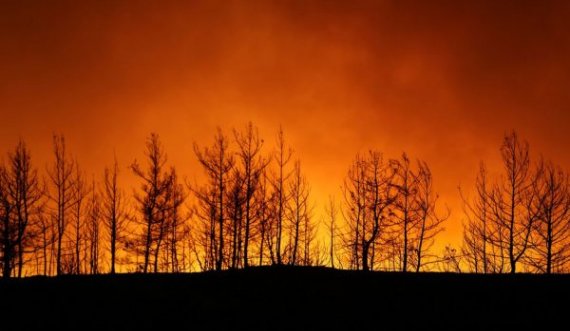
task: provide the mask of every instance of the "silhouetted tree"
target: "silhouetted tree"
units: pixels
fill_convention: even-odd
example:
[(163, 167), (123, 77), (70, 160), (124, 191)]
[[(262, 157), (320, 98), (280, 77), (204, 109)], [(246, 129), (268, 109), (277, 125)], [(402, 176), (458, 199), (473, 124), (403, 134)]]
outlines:
[(243, 262), (244, 267), (249, 266), (249, 252), (252, 230), (258, 220), (256, 210), (261, 202), (255, 200), (255, 193), (258, 188), (260, 179), (266, 166), (268, 165), (268, 160), (261, 156), (261, 150), (263, 145), (263, 141), (259, 135), (258, 130), (250, 121), (242, 133), (234, 129), (234, 136), (238, 149), (237, 154), (243, 176), (244, 205), (243, 216), (245, 224), (244, 235)]
[(329, 263), (332, 268), (335, 268), (335, 241), (337, 234), (336, 235), (337, 228), (337, 224), (336, 220), (338, 211), (337, 212), (337, 207), (334, 198), (331, 196), (329, 196), (328, 204), (325, 207), (325, 212), (328, 219), (329, 244)]
[(496, 228), (491, 239), (492, 244), (498, 246), (508, 261), (511, 273), (515, 273), (518, 263), (525, 254), (529, 246), (531, 232), (537, 217), (536, 212), (531, 208), (537, 198), (532, 189), (532, 183), (535, 179), (530, 166), (529, 150), (528, 143), (519, 141), (517, 133), (513, 132), (505, 136), (501, 149), (501, 154), (504, 166), (505, 174), (504, 180), (494, 186), (490, 194), (489, 198)]
[(395, 170), (395, 176), (393, 185), (397, 192), (394, 202), (394, 214), (397, 219), (400, 230), (402, 246), (401, 251), (401, 271), (405, 272), (408, 271), (409, 259), (411, 243), (414, 228), (419, 219), (419, 207), (416, 200), (416, 196), (418, 192), (418, 183), (419, 177), (411, 170), (410, 161), (405, 152), (400, 160), (392, 160), (392, 165)]
[(245, 179), (240, 171), (234, 168), (228, 184), (227, 196), (226, 201), (227, 201), (226, 208), (228, 217), (231, 222), (228, 224), (228, 228), (226, 232), (231, 237), (229, 242), (231, 254), (231, 268), (235, 268), (238, 267), (241, 261), (243, 235), (242, 235), (244, 224), (243, 220), (245, 211), (245, 203), (246, 198), (244, 189), (245, 183)]
[(53, 148), (55, 160), (52, 166), (48, 171), (49, 177), (53, 187), (49, 197), (55, 204), (53, 216), (55, 220), (56, 236), (56, 272), (58, 276), (63, 273), (62, 254), (63, 241), (68, 222), (67, 217), (75, 202), (73, 176), (74, 170), (74, 164), (67, 155), (65, 140), (62, 135), (53, 135)]
[(215, 267), (217, 243), (216, 234), (216, 224), (218, 220), (216, 215), (217, 209), (216, 198), (217, 196), (211, 188), (206, 186), (202, 187), (190, 186), (196, 197), (196, 204), (193, 208), (193, 213), (196, 217), (196, 224), (195, 231), (190, 234), (192, 239), (191, 244), (191, 248), (199, 265), (201, 270), (213, 270)]
[(355, 269), (370, 270), (371, 259), (370, 255), (373, 244), (377, 241), (388, 226), (389, 208), (394, 203), (395, 195), (393, 182), (395, 174), (394, 170), (383, 158), (381, 153), (371, 150), (365, 157), (357, 156), (350, 169), (344, 182), (343, 191), (345, 202), (345, 208), (343, 215), (347, 224), (348, 236), (347, 240), (352, 250), (351, 263)]
[(275, 260), (272, 262), (281, 265), (283, 262), (283, 245), (282, 241), (283, 237), (283, 231), (285, 220), (286, 207), (290, 198), (286, 185), (291, 173), (286, 169), (292, 155), (292, 149), (287, 147), (286, 144), (282, 128), (280, 127), (277, 137), (277, 149), (274, 153), (273, 157), (275, 161), (276, 171), (272, 177), (272, 183), (274, 194), (272, 201), (274, 210), (275, 237), (274, 244), (272, 242), (272, 246), (275, 250)]
[(92, 186), (90, 192), (90, 198), (88, 202), (88, 211), (86, 228), (87, 230), (86, 237), (88, 252), (88, 268), (90, 274), (98, 274), (100, 271), (99, 267), (100, 253), (101, 224), (102, 214), (101, 204), (99, 195), (97, 191), (95, 180), (93, 180)]
[(172, 178), (166, 194), (166, 215), (165, 215), (167, 227), (166, 242), (168, 248), (167, 250), (167, 270), (174, 272), (181, 272), (181, 264), (179, 260), (179, 255), (180, 243), (184, 242), (184, 238), (187, 234), (187, 228), (185, 227), (185, 223), (188, 218), (180, 210), (186, 198), (186, 194), (182, 185), (178, 182), (178, 178), (175, 170), (172, 169), (171, 174)]
[(12, 224), (11, 227), (15, 229), (15, 252), (17, 256), (17, 276), (21, 277), (25, 262), (24, 255), (28, 252), (35, 250), (35, 238), (39, 233), (40, 220), (44, 204), (44, 188), (38, 177), (37, 170), (32, 167), (30, 153), (23, 140), (20, 140), (17, 145), (14, 151), (8, 154), (9, 164), (3, 173), (5, 186), (5, 195), (6, 203), (10, 205), (9, 210), (9, 217)]
[[(165, 207), (166, 209), (164, 196), (171, 184), (172, 177), (170, 173), (164, 170), (167, 158), (162, 146), (156, 133), (151, 133), (146, 142), (146, 148), (147, 168), (145, 171), (136, 161), (130, 166), (134, 174), (142, 180), (141, 189), (142, 193), (135, 193), (135, 199), (142, 217), (139, 223), (143, 226), (143, 231), (141, 237), (134, 245), (142, 249), (144, 260), (142, 267), (144, 273), (148, 272), (151, 261), (151, 254), (159, 250), (160, 246), (158, 242), (157, 232), (160, 233), (164, 224), (163, 213)], [(154, 272), (157, 272), (156, 259)]]
[(70, 262), (73, 268), (72, 272), (75, 274), (80, 274), (82, 262), (81, 255), (84, 238), (84, 231), (85, 223), (83, 218), (84, 214), (84, 200), (88, 193), (84, 179), (78, 164), (76, 161), (73, 183), (73, 194), (74, 202), (72, 211), (73, 221), (73, 234), (71, 234), (71, 240), (73, 244), (73, 256)]
[(110, 273), (114, 274), (116, 270), (117, 253), (118, 249), (117, 245), (125, 240), (124, 233), (127, 229), (128, 223), (128, 216), (126, 210), (126, 204), (124, 192), (120, 188), (118, 182), (119, 168), (117, 159), (115, 156), (112, 168), (105, 168), (102, 192), (101, 194), (102, 198), (101, 214), (103, 222), (108, 232), (109, 236), (110, 264)]
[(489, 196), (491, 190), (485, 166), (481, 164), (479, 169), (479, 173), (475, 181), (475, 195), (471, 201), (464, 197), (462, 192), (460, 191), (463, 201), (464, 209), (464, 213), (467, 219), (467, 223), (463, 225), (463, 243), (462, 254), (471, 271), (477, 273), (500, 273), (504, 272), (506, 265), (506, 257), (504, 254), (502, 246), (495, 243), (493, 238), (502, 238), (497, 228)]
[(466, 198), (460, 190), (464, 207), (464, 212), (467, 218), (467, 223), (464, 224), (462, 253), (471, 270), (476, 273), (480, 273), (501, 272), (503, 265), (500, 253), (493, 251), (494, 246), (489, 245), (492, 231), (494, 231), (492, 220), (491, 209), (489, 205), (489, 190), (487, 176), (487, 170), (482, 162), (475, 183), (475, 193), (474, 198), (470, 201)]
[(310, 243), (309, 239), (310, 231), (309, 225), (310, 221), (310, 211), (309, 200), (310, 189), (306, 177), (302, 174), (301, 169), (300, 160), (294, 162), (294, 167), (288, 189), (290, 196), (289, 204), (287, 206), (287, 216), (290, 226), (290, 238), (291, 246), (290, 251), (289, 264), (296, 265), (298, 262), (298, 256), (300, 245), (305, 250), (302, 261), (306, 261), (308, 257), (308, 250), (310, 247)]
[(36, 264), (37, 274), (47, 275), (50, 274), (50, 269), (51, 265), (50, 260), (50, 246), (53, 245), (55, 238), (53, 218), (42, 211), (39, 215), (38, 229), (36, 235), (36, 239), (34, 242), (35, 247), (34, 249), (36, 257)]
[[(177, 177), (175, 169), (171, 168), (167, 176), (164, 194), (159, 197), (159, 216), (157, 224), (154, 228), (151, 236), (156, 242), (154, 252), (154, 269), (156, 273), (159, 269), (159, 261), (161, 249), (164, 247), (165, 256), (163, 260), (164, 269), (167, 270), (175, 263), (177, 256), (169, 256), (173, 248), (176, 253), (177, 247), (177, 237), (170, 238), (173, 226), (176, 225), (175, 231), (177, 230), (179, 219), (179, 215), (178, 211), (179, 207), (183, 202), (182, 196), (179, 190), (181, 190), (177, 181)], [(169, 244), (168, 239), (174, 239), (174, 247)]]
[(428, 165), (422, 161), (418, 161), (417, 185), (415, 201), (418, 208), (418, 221), (416, 224), (416, 232), (414, 240), (415, 250), (415, 271), (419, 272), (422, 266), (422, 262), (425, 254), (433, 245), (435, 236), (443, 230), (441, 224), (449, 217), (449, 209), (446, 215), (442, 216), (437, 213), (436, 207), (438, 199), (438, 195), (433, 192), (432, 175)]
[(301, 263), (306, 266), (319, 265), (324, 265), (326, 253), (319, 241), (316, 240), (318, 228), (318, 223), (313, 222), (312, 211), (312, 206), (306, 206), (306, 210), (302, 218), (302, 230), (303, 228), (302, 245), (303, 253)]
[[(257, 224), (258, 240), (258, 259), (259, 257), (258, 265), (264, 265), (265, 250), (272, 244), (272, 219), (274, 219), (271, 206), (271, 198), (272, 194), (269, 190), (268, 177), (264, 170), (259, 182), (259, 186), (255, 193), (255, 199), (258, 203), (256, 211), (258, 220)], [(273, 261), (272, 256), (269, 260)]]
[(3, 278), (8, 278), (11, 276), (13, 267), (14, 267), (16, 255), (16, 241), (15, 239), (17, 230), (14, 225), (11, 219), (12, 211), (12, 206), (9, 201), (8, 194), (8, 189), (6, 170), (3, 164), (0, 167), (0, 216), (2, 223), (1, 241), (2, 264)]
[[(209, 184), (201, 189), (195, 190), (201, 207), (202, 211), (206, 211), (207, 218), (210, 222), (209, 228), (210, 232), (208, 241), (211, 246), (210, 251), (215, 255), (215, 266), (216, 270), (221, 270), (224, 262), (224, 222), (226, 218), (225, 212), (226, 208), (226, 192), (231, 171), (234, 166), (234, 160), (229, 151), (228, 141), (222, 130), (218, 128), (212, 147), (207, 147), (201, 150), (196, 143), (194, 146), (195, 153), (207, 176)], [(216, 231), (213, 222), (218, 224), (217, 241), (216, 240)]]
[(534, 224), (534, 230), (531, 236), (532, 246), (532, 251), (527, 260), (533, 267), (542, 272), (546, 273), (559, 272), (563, 271), (566, 264), (570, 259), (570, 195), (568, 175), (560, 168), (555, 166), (552, 162), (543, 162), (539, 168), (538, 177), (533, 186), (534, 194), (538, 197), (532, 207), (536, 209), (538, 216)]

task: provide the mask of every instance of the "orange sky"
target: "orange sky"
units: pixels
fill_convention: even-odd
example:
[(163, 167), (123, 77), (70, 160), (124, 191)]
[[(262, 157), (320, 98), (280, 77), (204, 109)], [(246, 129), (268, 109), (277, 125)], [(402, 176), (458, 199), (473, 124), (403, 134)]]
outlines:
[[(430, 163), (441, 199), (454, 211), (439, 242), (460, 244), (461, 218), (457, 185), (470, 186), (480, 160), (486, 160), (497, 171), (498, 149), (503, 132), (514, 128), (530, 142), (535, 155), (542, 153), (570, 170), (570, 92), (570, 2), (534, 1), (475, 1), (470, 5), (463, 1), (308, 1), (243, 1), (127, 1), (13, 1), (0, 3), (0, 151), (12, 148), (20, 136), (26, 139), (41, 170), (50, 159), (52, 131), (65, 133), (72, 152), (87, 171), (99, 175), (116, 151), (123, 166), (142, 156), (145, 138), (150, 131), (159, 132), (173, 164), (190, 180), (201, 173), (192, 150), (192, 142), (209, 143), (217, 125), (227, 130), (253, 120), (269, 144), (281, 123), (311, 182), (316, 202), (324, 202), (328, 194), (336, 194), (354, 153), (374, 147), (395, 158), (403, 151)], [(129, 184), (133, 178), (124, 170), (124, 181)]]

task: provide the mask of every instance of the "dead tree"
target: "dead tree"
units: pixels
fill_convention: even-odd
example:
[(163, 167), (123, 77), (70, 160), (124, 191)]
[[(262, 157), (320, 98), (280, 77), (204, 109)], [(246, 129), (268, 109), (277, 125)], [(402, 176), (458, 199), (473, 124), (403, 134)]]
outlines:
[(435, 236), (443, 231), (442, 224), (449, 216), (450, 213), (448, 209), (446, 215), (438, 215), (437, 208), (438, 195), (433, 192), (432, 175), (427, 163), (418, 160), (417, 186), (415, 202), (418, 208), (418, 220), (415, 231), (416, 235), (414, 239), (415, 245), (415, 271), (419, 272), (422, 266), (422, 262), (425, 254), (433, 245)]
[[(144, 258), (142, 269), (144, 273), (148, 272), (151, 261), (151, 255), (154, 249), (158, 250), (160, 246), (155, 246), (157, 242), (156, 233), (158, 226), (159, 230), (163, 222), (164, 196), (171, 182), (171, 178), (170, 174), (164, 170), (167, 158), (162, 146), (156, 133), (151, 133), (146, 143), (146, 147), (147, 169), (143, 169), (136, 160), (131, 166), (131, 169), (135, 175), (141, 179), (141, 193), (135, 193), (135, 201), (137, 202), (139, 211), (141, 215), (142, 234), (135, 246), (142, 251)], [(158, 271), (155, 264), (154, 272)]]
[(325, 212), (328, 219), (329, 245), (329, 263), (331, 268), (335, 269), (335, 239), (337, 235), (336, 233), (337, 227), (336, 221), (338, 210), (337, 212), (337, 207), (334, 198), (331, 196), (329, 196), (328, 204), (325, 207)]
[(7, 178), (6, 170), (3, 164), (0, 167), (0, 216), (2, 224), (1, 237), (1, 248), (0, 252), (2, 255), (2, 259), (1, 263), (2, 267), (3, 278), (7, 278), (11, 277), (16, 258), (16, 239), (15, 239), (17, 231), (12, 221), (12, 205), (8, 197)]
[[(308, 238), (309, 232), (310, 211), (309, 200), (310, 189), (306, 177), (302, 174), (300, 161), (298, 159), (294, 164), (294, 168), (291, 177), (288, 190), (290, 194), (289, 204), (286, 206), (287, 210), (287, 218), (290, 230), (289, 233), (291, 245), (290, 254), (288, 263), (295, 266), (299, 261), (299, 255), (300, 247), (309, 249), (303, 239)], [(309, 254), (303, 254), (304, 257)]]
[(38, 230), (35, 242), (35, 249), (37, 264), (37, 274), (48, 275), (51, 273), (50, 270), (52, 264), (50, 260), (50, 246), (53, 245), (55, 237), (54, 233), (55, 225), (53, 224), (51, 215), (47, 215), (44, 211), (39, 215)]
[(55, 248), (56, 252), (56, 274), (60, 276), (63, 272), (62, 255), (63, 240), (68, 223), (67, 217), (74, 204), (74, 185), (73, 180), (74, 164), (67, 155), (65, 140), (62, 135), (53, 135), (53, 148), (55, 160), (51, 168), (47, 170), (53, 187), (49, 196), (51, 201), (55, 204), (53, 216), (56, 230)]
[(160, 264), (160, 255), (162, 247), (167, 248), (163, 250), (166, 256), (162, 264), (165, 268), (162, 269), (168, 270), (171, 264), (169, 254), (171, 252), (171, 248), (168, 244), (168, 238), (171, 233), (171, 229), (174, 218), (173, 219), (174, 208), (178, 212), (179, 204), (173, 202), (177, 200), (178, 192), (178, 186), (177, 177), (175, 169), (173, 167), (166, 173), (165, 180), (165, 188), (163, 194), (159, 195), (158, 200), (158, 210), (159, 216), (156, 225), (151, 230), (151, 237), (155, 243), (155, 246), (153, 251), (154, 259), (154, 272), (158, 272)]
[(531, 170), (528, 143), (519, 141), (517, 133), (513, 132), (505, 136), (501, 149), (501, 154), (505, 172), (505, 176), (503, 180), (495, 185), (490, 193), (489, 200), (495, 224), (496, 230), (490, 240), (493, 245), (498, 247), (506, 258), (510, 267), (509, 272), (515, 273), (519, 262), (524, 256), (530, 244), (530, 236), (537, 216), (531, 207), (537, 198), (532, 189), (533, 175)]
[(533, 207), (537, 209), (538, 217), (534, 225), (534, 230), (532, 234), (532, 252), (528, 257), (528, 262), (536, 269), (544, 273), (561, 272), (565, 271), (566, 264), (570, 259), (570, 192), (568, 175), (560, 168), (555, 166), (552, 162), (546, 162), (540, 166), (539, 176), (534, 186), (535, 195), (538, 196)]
[(258, 265), (263, 265), (267, 247), (271, 245), (273, 236), (272, 233), (272, 224), (271, 220), (273, 219), (271, 204), (271, 193), (269, 190), (268, 177), (265, 171), (264, 171), (261, 176), (258, 188), (255, 193), (255, 199), (257, 202), (256, 216), (258, 220), (257, 225), (258, 241)]
[(401, 271), (408, 272), (409, 256), (411, 252), (412, 240), (412, 233), (419, 219), (419, 207), (417, 203), (416, 197), (418, 190), (418, 176), (411, 168), (410, 161), (405, 152), (400, 160), (391, 160), (392, 165), (395, 170), (395, 176), (393, 186), (397, 192), (394, 204), (394, 215), (397, 220), (397, 224), (400, 228), (402, 245), (401, 254)]
[(195, 143), (194, 150), (196, 155), (205, 172), (209, 182), (203, 189), (196, 190), (200, 204), (202, 204), (202, 208), (208, 210), (209, 220), (216, 222), (218, 227), (217, 234), (217, 242), (215, 238), (216, 236), (215, 228), (212, 223), (210, 227), (210, 244), (215, 244), (212, 248), (215, 257), (215, 270), (221, 270), (224, 262), (224, 225), (226, 218), (226, 192), (230, 173), (234, 166), (234, 160), (229, 151), (228, 141), (222, 130), (218, 128), (212, 147), (207, 147), (202, 150)]
[(287, 147), (286, 144), (282, 128), (280, 128), (277, 137), (277, 149), (274, 153), (273, 158), (275, 161), (276, 171), (272, 177), (272, 182), (273, 190), (275, 195), (273, 200), (275, 212), (274, 214), (275, 232), (274, 244), (272, 244), (275, 250), (275, 260), (272, 262), (279, 265), (283, 264), (283, 245), (282, 241), (283, 237), (286, 209), (290, 196), (289, 192), (287, 192), (287, 182), (291, 174), (287, 169), (287, 166), (291, 159), (292, 153), (292, 149)]
[(217, 195), (214, 190), (207, 186), (202, 187), (192, 186), (189, 185), (189, 189), (193, 192), (196, 197), (196, 203), (193, 207), (193, 214), (196, 217), (195, 222), (196, 224), (195, 229), (190, 235), (192, 236), (191, 247), (197, 261), (200, 265), (200, 270), (214, 270), (217, 257), (217, 251), (216, 224), (218, 220), (217, 215)]
[(460, 192), (463, 202), (464, 214), (468, 222), (464, 224), (462, 253), (471, 270), (476, 273), (484, 273), (501, 272), (504, 263), (501, 262), (500, 255), (494, 253), (489, 244), (493, 227), (491, 211), (489, 204), (489, 191), (487, 175), (487, 170), (482, 162), (475, 183), (475, 190), (474, 197), (470, 200)]
[(102, 202), (101, 211), (103, 223), (109, 235), (110, 265), (110, 273), (113, 274), (116, 272), (116, 265), (118, 248), (117, 244), (124, 241), (124, 234), (128, 225), (128, 216), (126, 210), (126, 204), (124, 192), (120, 188), (118, 182), (119, 168), (117, 160), (115, 156), (112, 168), (106, 168), (104, 172), (103, 186), (101, 196)]
[(234, 169), (230, 178), (226, 201), (227, 201), (226, 208), (229, 221), (227, 224), (227, 228), (226, 233), (229, 234), (230, 238), (229, 242), (231, 254), (231, 260), (230, 264), (231, 268), (238, 268), (242, 259), (242, 242), (244, 239), (242, 232), (244, 232), (245, 204), (246, 199), (244, 187), (245, 185), (245, 179), (241, 171)]
[(73, 257), (71, 261), (74, 274), (81, 274), (81, 270), (82, 260), (81, 255), (84, 238), (84, 228), (85, 224), (83, 217), (85, 212), (84, 209), (84, 200), (88, 193), (83, 176), (76, 161), (75, 166), (75, 170), (73, 182), (73, 197), (74, 201), (72, 211), (73, 220), (72, 227), (73, 233), (71, 234), (71, 238), (73, 245)]
[(96, 274), (100, 273), (99, 263), (100, 259), (101, 226), (102, 213), (100, 197), (97, 191), (95, 180), (93, 180), (92, 186), (90, 192), (90, 198), (88, 202), (88, 207), (86, 227), (86, 232), (88, 268), (90, 274)]
[(13, 227), (16, 229), (15, 246), (17, 257), (17, 276), (21, 277), (25, 260), (24, 255), (28, 252), (35, 250), (35, 237), (39, 234), (39, 230), (44, 204), (44, 193), (45, 189), (39, 179), (37, 170), (31, 166), (31, 155), (24, 142), (20, 139), (14, 151), (8, 155), (9, 163), (8, 167), (4, 173), (5, 176), (4, 181), (8, 202), (11, 206)]
[(248, 268), (249, 262), (250, 241), (252, 240), (252, 229), (258, 220), (256, 211), (260, 202), (255, 199), (261, 177), (269, 161), (261, 155), (261, 151), (263, 144), (263, 140), (259, 135), (258, 130), (250, 121), (242, 133), (234, 129), (234, 136), (236, 144), (238, 148), (237, 155), (243, 174), (244, 208), (243, 215), (244, 221), (243, 266)]
[(186, 194), (182, 185), (178, 182), (178, 178), (175, 170), (172, 168), (171, 173), (172, 178), (166, 196), (166, 206), (167, 232), (166, 236), (167, 256), (166, 260), (168, 267), (166, 268), (172, 272), (181, 272), (181, 263), (179, 259), (180, 251), (179, 253), (180, 244), (185, 238), (186, 232), (185, 223), (188, 217), (184, 216), (180, 210), (186, 198)]
[(346, 238), (347, 244), (351, 249), (351, 264), (355, 269), (370, 270), (371, 263), (370, 256), (372, 245), (378, 241), (388, 225), (389, 208), (394, 204), (395, 197), (393, 183), (395, 172), (383, 159), (381, 153), (371, 150), (366, 157), (357, 156), (350, 169), (344, 182), (343, 189), (345, 204), (343, 215), (347, 224), (348, 232)]
[(312, 206), (307, 206), (303, 216), (302, 217), (303, 228), (302, 245), (301, 245), (303, 256), (302, 254), (301, 264), (306, 266), (319, 265), (324, 265), (326, 254), (319, 242), (316, 240), (318, 232), (318, 223), (315, 223), (312, 216)]

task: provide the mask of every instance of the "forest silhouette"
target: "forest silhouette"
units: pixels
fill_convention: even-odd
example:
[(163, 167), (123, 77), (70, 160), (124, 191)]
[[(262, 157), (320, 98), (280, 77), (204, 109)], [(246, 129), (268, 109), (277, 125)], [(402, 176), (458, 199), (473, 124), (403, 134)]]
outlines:
[[(97, 178), (88, 179), (75, 159), (70, 156), (64, 136), (53, 135), (53, 159), (44, 172), (32, 162), (31, 153), (22, 139), (0, 167), (1, 264), (3, 277), (0, 281), (0, 308), (6, 329), (69, 328), (115, 329), (196, 328), (222, 329), (327, 328), (457, 328), (458, 324), (481, 329), (505, 327), (552, 326), (562, 322), (564, 306), (553, 303), (570, 295), (568, 268), (570, 221), (570, 193), (567, 173), (547, 160), (531, 161), (528, 144), (514, 132), (507, 133), (499, 147), (505, 173), (491, 178), (482, 162), (473, 190), (460, 189), (465, 220), (462, 246), (447, 246), (441, 255), (432, 249), (451, 211), (442, 205), (433, 187), (434, 179), (426, 161), (411, 159), (406, 153), (394, 160), (375, 150), (357, 154), (347, 170), (340, 199), (329, 198), (321, 215), (316, 215), (309, 181), (280, 128), (273, 147), (267, 149), (255, 126), (249, 122), (243, 129), (234, 129), (229, 135), (218, 129), (210, 146), (193, 145), (204, 178), (199, 183), (180, 178), (168, 159), (158, 134), (150, 133), (144, 146), (145, 158), (121, 167), (116, 156)], [(118, 182), (123, 171), (131, 171), (138, 179), (138, 188), (121, 187)]]
[[(144, 146), (145, 158), (120, 167), (116, 157), (99, 176), (88, 179), (76, 160), (69, 156), (64, 136), (53, 135), (53, 160), (43, 173), (32, 161), (31, 153), (22, 139), (10, 153), (0, 168), (0, 264), (4, 278), (37, 275), (124, 273), (173, 273), (246, 268), (252, 266), (327, 266), (340, 269), (413, 272), (428, 271), (487, 273), (565, 273), (568, 269), (570, 242), (570, 192), (567, 172), (550, 162), (542, 159), (531, 161), (528, 143), (512, 132), (505, 135), (499, 149), (503, 162), (503, 175), (490, 178), (483, 162), (473, 189), (458, 191), (464, 202), (463, 210), (457, 211), (465, 219), (463, 241), (460, 247), (446, 246), (442, 254), (432, 249), (451, 211), (443, 205), (433, 187), (434, 180), (427, 162), (410, 158), (405, 152), (398, 158), (390, 158), (375, 150), (356, 154), (341, 185), (342, 196), (325, 202), (324, 215), (316, 215), (309, 180), (303, 173), (302, 164), (286, 141), (283, 130), (279, 129), (273, 146), (268, 146), (252, 122), (228, 134), (218, 129), (210, 146), (194, 145), (194, 152), (204, 177), (200, 183), (178, 177), (176, 168), (170, 164), (158, 134), (150, 133)], [(138, 178), (139, 186), (135, 188), (120, 187), (118, 179), (123, 171), (130, 171)]]

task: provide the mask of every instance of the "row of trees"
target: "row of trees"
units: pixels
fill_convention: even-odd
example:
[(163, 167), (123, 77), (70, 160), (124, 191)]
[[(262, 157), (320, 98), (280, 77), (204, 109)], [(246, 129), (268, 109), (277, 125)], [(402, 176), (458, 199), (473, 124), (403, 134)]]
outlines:
[(53, 160), (43, 177), (32, 164), (30, 153), (22, 140), (8, 156), (9, 163), (0, 165), (0, 243), (1, 266), (4, 277), (38, 274), (52, 275), (109, 272), (114, 274), (120, 266), (122, 271), (173, 272), (247, 267), (251, 265), (276, 264), (306, 265), (325, 264), (321, 244), (316, 240), (317, 224), (312, 216), (313, 206), (310, 197), (310, 187), (298, 160), (294, 160), (292, 149), (286, 144), (283, 132), (279, 131), (275, 150), (265, 154), (261, 151), (264, 143), (255, 127), (250, 123), (242, 130), (233, 130), (230, 138), (218, 129), (211, 147), (195, 146), (195, 153), (205, 174), (205, 182), (198, 184), (180, 180), (174, 167), (167, 165), (167, 156), (157, 134), (151, 134), (146, 143), (144, 162), (134, 161), (128, 168), (140, 181), (140, 187), (129, 196), (118, 186), (119, 166), (116, 157), (112, 166), (105, 169), (101, 177), (87, 180), (77, 161), (68, 154), (63, 136), (53, 135)]
[(119, 184), (120, 169), (117, 159), (99, 175), (88, 179), (76, 160), (68, 154), (63, 136), (53, 136), (53, 160), (43, 176), (34, 166), (27, 145), (21, 140), (0, 167), (0, 265), (4, 277), (38, 274), (50, 275), (111, 272), (173, 272), (243, 268), (254, 265), (329, 265), (333, 267), (366, 270), (422, 271), (435, 269), (491, 273), (524, 271), (545, 272), (564, 272), (570, 258), (570, 188), (567, 174), (549, 161), (540, 160), (531, 165), (527, 143), (520, 141), (516, 134), (506, 135), (501, 150), (506, 175), (490, 180), (483, 164), (477, 178), (473, 197), (461, 193), (465, 206), (464, 243), (460, 251), (449, 247), (439, 256), (431, 251), (436, 235), (443, 230), (442, 223), (450, 216), (449, 209), (439, 206), (438, 195), (434, 192), (432, 174), (426, 162), (419, 160), (413, 161), (405, 154), (396, 159), (389, 159), (376, 150), (357, 155), (349, 168), (342, 186), (342, 200), (330, 198), (319, 221), (315, 217), (310, 185), (281, 130), (277, 134), (274, 147), (267, 151), (256, 127), (250, 123), (240, 130), (234, 129), (229, 136), (218, 129), (210, 146), (193, 145), (203, 176), (201, 182), (191, 182), (180, 179), (175, 168), (170, 165), (158, 135), (152, 133), (146, 141), (144, 162), (134, 161), (127, 169), (139, 179), (140, 186), (127, 195)]
[[(342, 209), (345, 226), (341, 236), (342, 247), (349, 250), (348, 267), (354, 269), (371, 270), (375, 269), (386, 270), (397, 270), (405, 272), (410, 270), (419, 271), (425, 263), (429, 249), (433, 244), (434, 237), (444, 229), (440, 226), (449, 215), (449, 211), (441, 216), (436, 207), (438, 196), (433, 191), (431, 170), (423, 160), (413, 164), (405, 153), (400, 159), (386, 160), (380, 152), (371, 151), (364, 155), (358, 155), (351, 166), (343, 186), (344, 208)], [(328, 210), (333, 210), (332, 201)]]
[(216, 134), (212, 145), (208, 147), (193, 146), (207, 179), (206, 185), (190, 185), (190, 189), (196, 197), (194, 212), (197, 221), (191, 242), (195, 258), (202, 270), (247, 267), (253, 264), (258, 265), (271, 264), (312, 265), (322, 263), (318, 245), (315, 240), (317, 228), (312, 216), (313, 205), (310, 200), (310, 186), (302, 171), (300, 161), (292, 158), (293, 154), (292, 149), (287, 146), (282, 129), (278, 132), (275, 150), (265, 156), (262, 152), (263, 142), (257, 130), (250, 122), (243, 131), (233, 130), (233, 141), (235, 149), (231, 150), (229, 140), (220, 129)]
[(542, 159), (532, 162), (530, 156), (528, 142), (522, 141), (515, 132), (505, 136), (500, 150), (504, 169), (502, 176), (490, 179), (485, 165), (481, 164), (475, 185), (474, 196), (468, 198), (463, 195), (467, 221), (464, 227), (464, 242), (460, 258), (464, 260), (468, 270), (477, 273), (500, 273), (507, 272), (514, 273), (519, 270), (548, 273), (557, 272), (566, 272), (570, 258), (570, 185), (568, 173), (550, 161)]
[(110, 234), (111, 273), (115, 271), (117, 244), (121, 239), (117, 234), (122, 232), (127, 220), (123, 211), (124, 197), (117, 184), (118, 166), (116, 161), (113, 168), (105, 170), (102, 184), (97, 186), (94, 179), (90, 184), (86, 179), (77, 162), (72, 160), (67, 153), (64, 137), (55, 135), (53, 139), (54, 161), (47, 171), (47, 175), (44, 179), (38, 174), (38, 170), (32, 165), (30, 152), (23, 141), (19, 142), (13, 152), (8, 154), (8, 164), (0, 165), (0, 179), (1, 257), (1, 265), (4, 278), (13, 275), (21, 277), (25, 266), (28, 266), (28, 274), (54, 274), (90, 272), (98, 274), (102, 248), (102, 233), (105, 228)]

